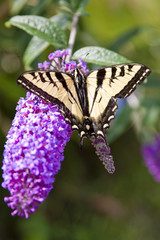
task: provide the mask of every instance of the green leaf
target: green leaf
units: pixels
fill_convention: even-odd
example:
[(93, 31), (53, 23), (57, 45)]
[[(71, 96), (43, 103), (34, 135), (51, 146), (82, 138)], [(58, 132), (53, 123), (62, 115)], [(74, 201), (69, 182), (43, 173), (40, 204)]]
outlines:
[(74, 53), (72, 58), (76, 60), (80, 58), (82, 58), (85, 62), (94, 64), (107, 66), (112, 65), (118, 64), (121, 63), (126, 63), (131, 62), (131, 61), (115, 52), (112, 51), (101, 47), (91, 46), (87, 47), (85, 47), (80, 49)]
[(85, 14), (84, 9), (87, 4), (89, 0), (75, 0), (77, 1), (73, 0), (60, 0), (59, 2), (62, 7), (62, 9), (63, 9), (71, 13), (72, 13), (72, 15), (76, 13), (76, 14), (81, 15), (86, 15), (86, 12)]
[(88, 15), (84, 10), (86, 6), (87, 5), (89, 0), (82, 0), (79, 5), (78, 9), (77, 10), (77, 14), (81, 15), (88, 16)]
[(21, 11), (27, 2), (27, 0), (13, 0), (15, 1), (11, 1), (11, 10), (10, 10), (12, 15), (15, 15)]
[(26, 70), (29, 70), (31, 68), (30, 65), (36, 57), (38, 57), (50, 44), (47, 42), (37, 37), (33, 37), (29, 43), (24, 53), (23, 60), (25, 67)]
[(43, 17), (37, 16), (32, 15), (31, 17), (30, 15), (18, 16), (18, 15), (13, 17), (7, 22), (6, 21), (6, 26), (9, 27), (12, 25), (24, 30), (25, 31), (31, 35), (36, 36), (39, 38), (44, 40), (57, 47), (65, 47), (67, 42), (65, 32), (56, 24), (49, 19)]
[(59, 0), (59, 4), (69, 9), (71, 9), (71, 5), (70, 0), (69, 1), (67, 0)]
[[(30, 65), (34, 59), (42, 53), (42, 52), (51, 44), (37, 37), (33, 37), (29, 43), (26, 49), (24, 54), (23, 59), (25, 65), (25, 69), (29, 69), (31, 68)], [(49, 19), (59, 26), (61, 26), (62, 29), (66, 29), (70, 24), (71, 23), (71, 19), (66, 16), (65, 16), (61, 14), (58, 14), (54, 16)]]
[(71, 0), (67, 1), (69, 0), (59, 0), (59, 4), (61, 5), (61, 9), (63, 9), (65, 14), (65, 12), (67, 12), (72, 13), (73, 15), (74, 11), (72, 4), (72, 1)]
[(56, 24), (64, 30), (64, 29), (68, 29), (66, 28), (71, 24), (72, 20), (72, 18), (67, 16), (65, 16), (62, 14), (58, 14), (56, 15), (55, 15), (49, 19)]

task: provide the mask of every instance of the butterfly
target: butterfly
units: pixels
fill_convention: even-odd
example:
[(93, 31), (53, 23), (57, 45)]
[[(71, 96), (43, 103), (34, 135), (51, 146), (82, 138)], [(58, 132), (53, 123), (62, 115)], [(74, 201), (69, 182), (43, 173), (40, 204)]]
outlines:
[(26, 89), (32, 92), (51, 104), (57, 103), (62, 114), (67, 122), (71, 123), (72, 130), (77, 130), (80, 137), (80, 143), (82, 146), (82, 141), (84, 137), (92, 137), (92, 136), (105, 138), (106, 129), (109, 128), (111, 120), (115, 118), (115, 113), (118, 107), (117, 98), (121, 98), (122, 99), (127, 97), (135, 90), (137, 85), (143, 82), (146, 77), (151, 73), (150, 69), (144, 65), (135, 63), (131, 63), (127, 64), (120, 64), (94, 70), (84, 73), (76, 67), (73, 74), (56, 71), (30, 71), (23, 73), (16, 82)]

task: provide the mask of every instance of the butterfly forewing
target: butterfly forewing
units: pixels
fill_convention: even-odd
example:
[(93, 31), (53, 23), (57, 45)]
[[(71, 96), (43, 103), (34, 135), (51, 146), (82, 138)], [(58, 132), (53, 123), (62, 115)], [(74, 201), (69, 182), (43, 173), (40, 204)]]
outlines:
[(88, 74), (87, 79), (87, 84), (92, 86), (95, 87), (95, 91), (97, 89), (102, 89), (108, 93), (111, 97), (117, 97), (121, 98), (129, 96), (131, 92), (135, 89), (137, 84), (141, 83), (145, 78), (145, 77), (151, 73), (150, 69), (143, 65), (139, 64), (119, 64), (121, 65), (116, 65), (112, 67), (103, 68), (101, 69), (95, 70)]
[(23, 74), (18, 78), (17, 83), (22, 85), (25, 88), (30, 91), (34, 93), (46, 101), (52, 103), (56, 103), (64, 105), (72, 114), (72, 115), (80, 121), (82, 121), (83, 116), (81, 107), (79, 103), (78, 98), (72, 77), (67, 74), (63, 73), (59, 73), (50, 71), (30, 71), (32, 72), (27, 72)]

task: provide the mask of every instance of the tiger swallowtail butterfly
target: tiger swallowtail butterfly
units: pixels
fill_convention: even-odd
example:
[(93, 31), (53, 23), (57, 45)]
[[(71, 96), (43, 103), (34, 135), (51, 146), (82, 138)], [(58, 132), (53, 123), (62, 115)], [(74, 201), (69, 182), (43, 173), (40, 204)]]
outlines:
[(32, 92), (51, 104), (57, 103), (60, 111), (66, 120), (70, 123), (73, 130), (77, 130), (79, 134), (81, 145), (83, 137), (100, 136), (104, 139), (106, 130), (110, 126), (110, 122), (115, 116), (115, 112), (118, 107), (117, 98), (121, 98), (122, 99), (128, 97), (135, 89), (137, 85), (144, 81), (144, 79), (152, 72), (149, 68), (143, 65), (135, 63), (131, 63), (127, 64), (120, 64), (90, 71), (91, 72), (83, 73), (77, 68), (75, 69), (73, 74), (55, 71), (46, 71), (42, 70), (36, 71), (30, 71), (23, 73), (16, 82), (26, 89)]

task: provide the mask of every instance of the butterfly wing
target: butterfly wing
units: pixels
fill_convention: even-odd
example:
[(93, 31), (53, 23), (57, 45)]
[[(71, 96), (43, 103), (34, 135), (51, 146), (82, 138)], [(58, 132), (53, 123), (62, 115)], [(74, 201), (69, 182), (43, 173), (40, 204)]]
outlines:
[(78, 98), (73, 79), (72, 78), (69, 74), (51, 71), (31, 71), (23, 73), (19, 78), (18, 77), (17, 83), (21, 85), (26, 89), (32, 92), (40, 97), (46, 101), (52, 103), (56, 103), (60, 106), (64, 106), (60, 109), (66, 120), (71, 122), (71, 125), (74, 125), (75, 122), (82, 122), (83, 120), (83, 116), (81, 106), (80, 106)]
[(117, 103), (116, 98), (121, 98), (128, 97), (135, 89), (138, 83), (139, 84), (150, 74), (151, 70), (146, 66), (139, 64), (133, 63), (131, 64), (121, 64), (113, 66), (100, 69), (94, 70), (88, 73), (86, 77), (86, 83), (88, 91), (89, 113), (93, 123), (94, 127), (95, 133), (104, 136), (104, 130), (109, 127), (110, 122), (115, 116), (115, 112), (118, 107)]

